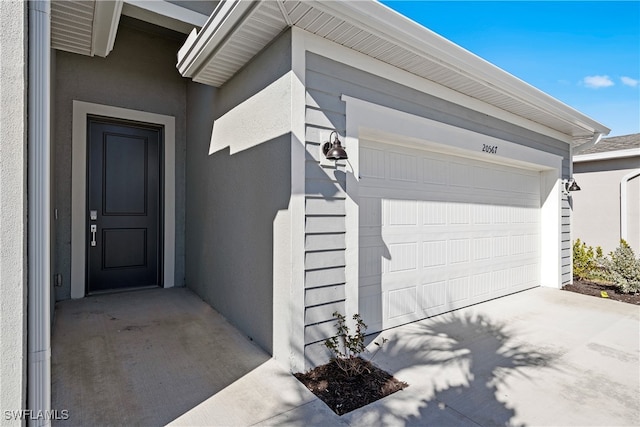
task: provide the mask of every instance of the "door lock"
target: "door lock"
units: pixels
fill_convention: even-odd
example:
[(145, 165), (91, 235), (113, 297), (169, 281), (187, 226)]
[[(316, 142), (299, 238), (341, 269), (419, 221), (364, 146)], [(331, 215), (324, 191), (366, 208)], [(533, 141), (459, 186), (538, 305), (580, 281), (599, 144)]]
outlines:
[(97, 225), (95, 224), (91, 224), (90, 227), (91, 237), (91, 241), (90, 245), (93, 247), (97, 246), (96, 245), (96, 239)]

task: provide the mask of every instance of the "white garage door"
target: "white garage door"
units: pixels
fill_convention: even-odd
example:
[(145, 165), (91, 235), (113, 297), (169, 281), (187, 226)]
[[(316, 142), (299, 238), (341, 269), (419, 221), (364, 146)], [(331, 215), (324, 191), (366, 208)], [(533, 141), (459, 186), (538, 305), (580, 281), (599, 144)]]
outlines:
[(359, 202), (359, 311), (372, 332), (395, 326), (539, 285), (540, 261), (540, 172), (423, 150), (361, 140)]

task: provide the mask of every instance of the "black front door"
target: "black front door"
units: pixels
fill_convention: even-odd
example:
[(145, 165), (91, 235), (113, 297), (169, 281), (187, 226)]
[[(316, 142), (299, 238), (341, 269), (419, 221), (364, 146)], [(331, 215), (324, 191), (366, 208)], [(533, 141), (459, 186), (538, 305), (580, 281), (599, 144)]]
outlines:
[(161, 178), (160, 158), (162, 139), (162, 129), (157, 127), (110, 121), (100, 118), (89, 118), (88, 123), (88, 156), (87, 269), (87, 293), (105, 290), (160, 285), (161, 197)]

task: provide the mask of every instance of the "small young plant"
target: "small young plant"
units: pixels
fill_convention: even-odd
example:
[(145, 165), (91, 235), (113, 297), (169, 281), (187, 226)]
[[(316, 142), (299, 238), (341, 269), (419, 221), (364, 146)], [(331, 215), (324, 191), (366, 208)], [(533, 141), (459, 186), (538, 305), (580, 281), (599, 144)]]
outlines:
[[(349, 328), (346, 324), (346, 317), (337, 311), (332, 314), (337, 320), (336, 327), (337, 331), (337, 335), (325, 340), (324, 344), (333, 354), (332, 359), (341, 370), (349, 377), (360, 375), (366, 372), (371, 372), (367, 363), (360, 358), (360, 354), (367, 351), (365, 344), (365, 332), (367, 327), (359, 314), (354, 314), (353, 319), (355, 322), (355, 333), (351, 336)], [(368, 361), (372, 360), (380, 349), (388, 340), (384, 337), (381, 343), (373, 342), (378, 347)]]

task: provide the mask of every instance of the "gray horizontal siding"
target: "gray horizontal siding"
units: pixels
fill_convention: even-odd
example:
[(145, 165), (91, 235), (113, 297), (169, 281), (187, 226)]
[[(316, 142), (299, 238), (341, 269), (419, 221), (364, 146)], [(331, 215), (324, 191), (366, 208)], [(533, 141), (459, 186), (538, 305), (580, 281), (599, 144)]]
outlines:
[(344, 249), (337, 249), (339, 250), (323, 251), (306, 251), (305, 256), (305, 270), (313, 270), (345, 266), (345, 253)]
[(346, 282), (346, 275), (344, 265), (339, 267), (331, 268), (327, 268), (320, 270), (307, 270), (305, 273), (305, 288), (310, 289), (312, 288), (343, 284)]
[(325, 234), (307, 234), (305, 237), (305, 249), (308, 251), (337, 250), (345, 250), (345, 238), (344, 233), (327, 233)]
[[(330, 320), (325, 322), (321, 323), (307, 325), (305, 328), (305, 345), (312, 344), (317, 342), (321, 342), (330, 337), (336, 334), (335, 321)], [(338, 311), (344, 312), (344, 304), (338, 308)]]
[[(306, 193), (305, 208), (306, 221), (305, 226), (305, 345), (316, 349), (316, 353), (323, 354), (322, 346), (317, 345), (335, 333), (335, 320), (332, 314), (337, 311), (345, 315), (345, 271), (346, 257), (345, 253), (346, 211), (346, 176), (344, 164), (328, 165), (322, 161), (321, 145), (328, 140), (330, 133), (335, 130), (343, 137), (346, 124), (344, 106), (338, 94), (309, 89), (307, 96), (305, 143), (306, 149), (305, 180), (305, 189)], [(305, 358), (308, 352), (306, 348)]]
[(305, 303), (306, 307), (310, 307), (342, 301), (345, 299), (345, 284), (340, 284), (338, 285), (333, 285), (306, 289), (305, 294)]

